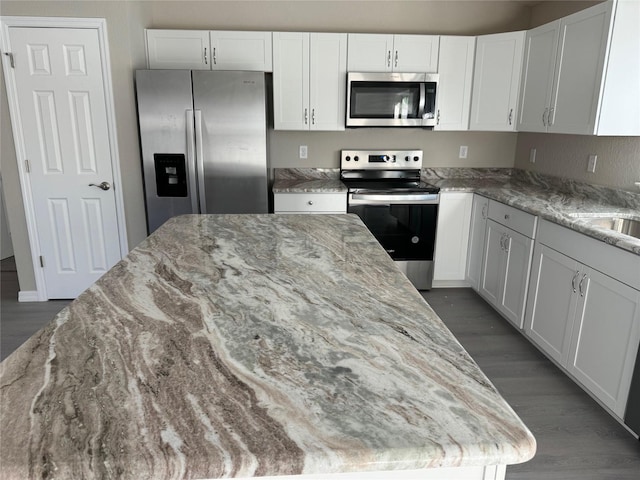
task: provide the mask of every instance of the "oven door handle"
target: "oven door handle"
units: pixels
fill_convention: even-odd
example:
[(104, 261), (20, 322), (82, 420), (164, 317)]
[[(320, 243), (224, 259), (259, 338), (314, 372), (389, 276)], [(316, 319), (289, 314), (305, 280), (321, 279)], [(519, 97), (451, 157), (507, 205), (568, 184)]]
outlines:
[(410, 204), (439, 204), (439, 194), (421, 194), (404, 194), (400, 195), (380, 194), (350, 194), (348, 200), (348, 205), (371, 205)]

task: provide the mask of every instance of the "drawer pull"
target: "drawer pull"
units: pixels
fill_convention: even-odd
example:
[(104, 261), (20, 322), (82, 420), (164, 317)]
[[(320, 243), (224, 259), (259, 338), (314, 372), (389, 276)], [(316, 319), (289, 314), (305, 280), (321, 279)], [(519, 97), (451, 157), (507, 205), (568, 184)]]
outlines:
[(310, 199), (307, 203), (309, 204), (307, 205), (313, 205), (313, 201), (311, 200)]
[(504, 217), (505, 220), (509, 220), (510, 219), (510, 215), (509, 214), (505, 214)]

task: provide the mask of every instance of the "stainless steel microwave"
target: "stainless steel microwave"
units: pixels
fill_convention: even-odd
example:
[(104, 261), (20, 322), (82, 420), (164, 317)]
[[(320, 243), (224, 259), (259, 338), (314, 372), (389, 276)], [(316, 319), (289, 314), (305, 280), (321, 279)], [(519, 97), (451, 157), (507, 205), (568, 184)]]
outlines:
[(436, 125), (436, 106), (438, 83), (438, 75), (421, 73), (361, 73), (349, 72), (347, 77), (346, 127), (432, 127)]

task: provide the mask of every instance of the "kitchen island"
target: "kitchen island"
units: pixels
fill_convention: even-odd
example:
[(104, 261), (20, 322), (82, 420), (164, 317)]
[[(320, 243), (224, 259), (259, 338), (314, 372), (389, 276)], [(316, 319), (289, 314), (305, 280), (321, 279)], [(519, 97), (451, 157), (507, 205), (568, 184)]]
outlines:
[(0, 473), (3, 479), (44, 478), (212, 478), (303, 475), (294, 478), (444, 478), (503, 479), (506, 465), (526, 461), (535, 454), (535, 439), (458, 342), (355, 215), (190, 215), (172, 218), (0, 364)]

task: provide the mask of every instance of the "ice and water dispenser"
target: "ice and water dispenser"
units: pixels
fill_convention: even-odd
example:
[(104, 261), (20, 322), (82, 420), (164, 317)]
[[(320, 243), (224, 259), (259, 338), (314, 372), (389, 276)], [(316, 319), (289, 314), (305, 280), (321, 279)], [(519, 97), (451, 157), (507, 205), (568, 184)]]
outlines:
[(155, 153), (154, 158), (156, 189), (158, 197), (184, 197), (188, 196), (185, 157), (185, 154), (177, 154)]

